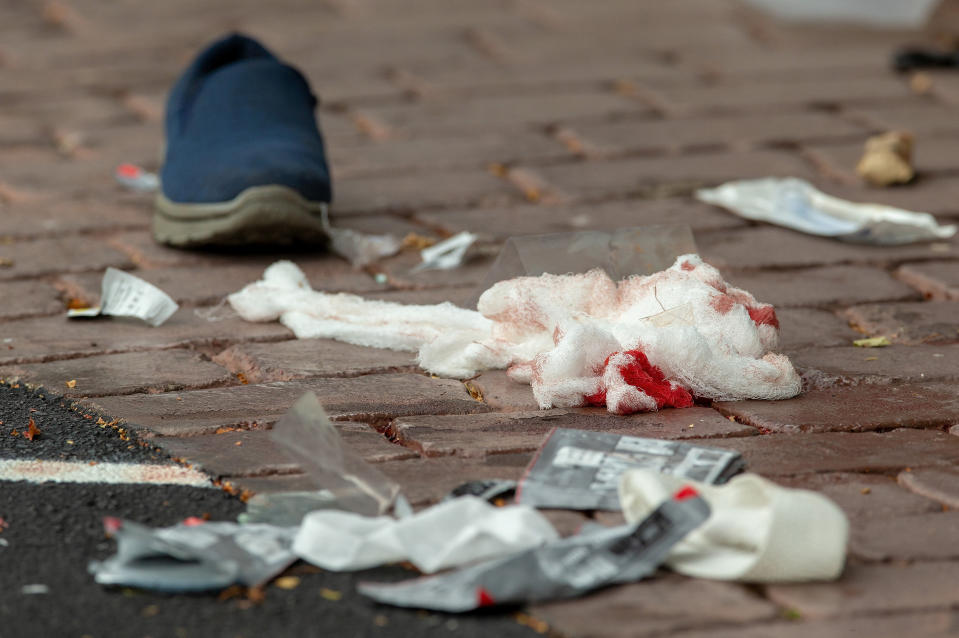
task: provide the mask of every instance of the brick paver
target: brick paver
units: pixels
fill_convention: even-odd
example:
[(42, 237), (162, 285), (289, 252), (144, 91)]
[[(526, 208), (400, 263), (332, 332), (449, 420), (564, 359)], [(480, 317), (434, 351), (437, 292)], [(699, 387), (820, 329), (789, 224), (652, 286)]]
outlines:
[[(886, 66), (895, 46), (924, 39), (922, 33), (782, 24), (730, 0), (645, 0), (476, 2), (344, 0), (311, 3), (183, 2), (140, 4), (63, 0), (10, 7), (0, 29), (0, 377), (22, 379), (74, 398), (78, 410), (124, 420), (134, 434), (246, 492), (313, 488), (312, 481), (271, 442), (268, 429), (303, 392), (316, 391), (349, 445), (401, 484), (414, 506), (428, 505), (468, 478), (518, 478), (548, 429), (557, 425), (700, 441), (741, 451), (750, 469), (783, 484), (823, 491), (849, 515), (853, 532), (849, 565), (839, 582), (766, 587), (699, 581), (671, 575), (529, 610), (559, 636), (738, 636), (946, 636), (959, 628), (954, 508), (959, 506), (959, 405), (955, 345), (959, 340), (959, 239), (884, 248), (847, 244), (750, 222), (691, 199), (693, 189), (731, 179), (772, 175), (805, 177), (833, 195), (926, 211), (953, 222), (959, 219), (959, 82), (951, 72), (928, 73), (932, 85), (922, 94)], [(408, 303), (469, 302), (484, 279), (498, 244), (511, 235), (669, 223), (690, 224), (702, 255), (732, 281), (779, 307), (783, 344), (807, 382), (807, 392), (791, 401), (724, 403), (623, 418), (592, 409), (538, 411), (528, 389), (493, 371), (470, 381), (435, 379), (418, 371), (411, 355), (318, 340), (296, 341), (283, 325), (245, 323), (215, 305), (280, 257), (296, 260), (316, 288)], [(150, 235), (150, 199), (115, 185), (112, 170), (126, 160), (157, 168), (164, 95), (180, 70), (202, 44), (230, 28), (250, 31), (303, 69), (321, 99), (320, 114), (335, 176), (334, 223), (361, 231), (443, 237), (466, 229), (482, 234), (488, 253), (454, 271), (412, 273), (419, 257), (410, 251), (363, 270), (316, 250), (188, 252), (155, 245)], [(95, 303), (106, 266), (128, 269), (166, 290), (185, 307), (159, 329), (121, 320), (67, 321), (67, 303)], [(866, 136), (892, 128), (914, 132), (919, 178), (911, 185), (879, 190), (860, 183), (853, 169)], [(611, 524), (617, 516), (548, 512), (565, 535), (587, 520)], [(882, 350), (851, 347), (855, 338), (883, 335), (895, 344)]]

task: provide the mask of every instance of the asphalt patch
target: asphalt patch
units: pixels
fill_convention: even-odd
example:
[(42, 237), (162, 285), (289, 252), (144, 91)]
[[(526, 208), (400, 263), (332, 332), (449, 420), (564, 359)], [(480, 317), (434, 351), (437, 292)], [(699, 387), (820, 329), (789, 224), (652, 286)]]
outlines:
[[(41, 389), (31, 390), (21, 385), (0, 385), (0, 459), (32, 459), (78, 461), (97, 461), (139, 463), (170, 463), (167, 456), (151, 447), (138, 444), (134, 435), (128, 436), (104, 420), (98, 423), (99, 417), (72, 410), (65, 399)], [(31, 441), (27, 435), (31, 418), (38, 432)]]

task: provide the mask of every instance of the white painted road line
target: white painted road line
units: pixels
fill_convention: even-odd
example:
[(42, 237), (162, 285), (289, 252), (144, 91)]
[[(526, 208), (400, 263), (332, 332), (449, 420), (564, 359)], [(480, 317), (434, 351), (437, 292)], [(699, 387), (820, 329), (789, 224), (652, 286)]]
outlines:
[(45, 460), (0, 460), (0, 481), (25, 481), (35, 483), (59, 482), (66, 483), (150, 484), (161, 485), (184, 485), (196, 487), (213, 487), (210, 478), (204, 474), (192, 469), (176, 465), (152, 465), (125, 463), (77, 461), (72, 462)]

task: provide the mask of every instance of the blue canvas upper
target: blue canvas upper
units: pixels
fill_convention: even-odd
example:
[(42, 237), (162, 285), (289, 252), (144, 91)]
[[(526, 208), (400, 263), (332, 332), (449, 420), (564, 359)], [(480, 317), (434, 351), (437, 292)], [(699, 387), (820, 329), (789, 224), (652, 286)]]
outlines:
[(283, 63), (256, 41), (243, 35), (234, 34), (213, 43), (194, 60), (175, 84), (168, 99), (165, 123), (167, 142), (165, 160), (161, 175), (162, 192), (167, 198), (177, 203), (211, 203), (229, 201), (249, 187), (276, 184), (290, 187), (311, 201), (330, 202), (332, 194), (329, 171), (322, 137), (318, 129), (314, 112), (317, 102), (307, 82), (297, 70)]

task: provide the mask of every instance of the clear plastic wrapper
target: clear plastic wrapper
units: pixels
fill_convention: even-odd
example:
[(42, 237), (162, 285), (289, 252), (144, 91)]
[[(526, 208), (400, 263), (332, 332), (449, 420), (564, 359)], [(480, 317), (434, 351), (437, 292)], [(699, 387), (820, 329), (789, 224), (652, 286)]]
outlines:
[(718, 187), (696, 191), (696, 197), (701, 201), (720, 206), (744, 218), (771, 223), (812, 235), (825, 236), (850, 242), (877, 245), (894, 245), (951, 238), (956, 232), (956, 225), (939, 225), (934, 217), (928, 213), (914, 212), (878, 204), (855, 203), (830, 196), (820, 191), (804, 180), (796, 178), (764, 178), (729, 182)]
[(685, 480), (716, 484), (724, 483), (743, 470), (744, 462), (737, 451), (693, 445), (679, 442), (573, 429), (557, 428), (551, 432), (519, 482), (516, 497), (517, 502), (536, 507), (587, 510), (620, 510), (619, 482), (622, 474), (631, 469), (649, 469)]
[(673, 546), (709, 517), (709, 506), (690, 488), (684, 488), (662, 504), (641, 522), (613, 528), (590, 527), (579, 534), (527, 551), (441, 575), (395, 583), (359, 583), (359, 592), (381, 603), (448, 612), (464, 612), (493, 605), (543, 601), (574, 597), (603, 586), (638, 581), (654, 573), (666, 558)]
[(446, 568), (510, 554), (556, 540), (559, 536), (548, 520), (533, 508), (517, 505), (498, 508), (474, 496), (464, 496), (438, 504), (398, 520), (390, 517), (367, 517), (348, 512), (329, 510), (312, 512), (305, 517), (294, 544), (294, 550), (300, 558), (322, 568), (338, 571), (358, 570), (383, 564), (408, 560), (423, 572), (430, 573)]
[(324, 490), (314, 491), (274, 492), (254, 494), (247, 502), (247, 510), (238, 516), (238, 520), (241, 524), (258, 523), (267, 523), (280, 526), (299, 526), (304, 516), (310, 512), (322, 509), (336, 508), (337, 498), (331, 493)]
[(276, 423), (270, 436), (295, 460), (317, 485), (319, 489), (329, 491), (336, 508), (374, 517), (391, 509), (399, 493), (398, 485), (345, 446), (315, 394), (307, 393), (295, 402), (288, 412)]
[(109, 266), (104, 275), (101, 286), (100, 307), (68, 310), (67, 316), (71, 318), (93, 317), (103, 315), (138, 318), (155, 327), (159, 326), (172, 316), (179, 307), (172, 298), (154, 285), (129, 273)]
[(103, 561), (91, 561), (89, 569), (98, 584), (117, 585), (169, 592), (183, 592), (219, 589), (235, 584), (257, 586), (267, 582), (295, 561), (297, 556), (291, 550), (296, 529), (265, 525), (241, 525), (225, 522), (206, 523), (198, 525), (182, 524), (166, 528), (152, 529), (136, 523), (107, 517), (103, 523), (106, 531), (117, 539), (117, 554)]

